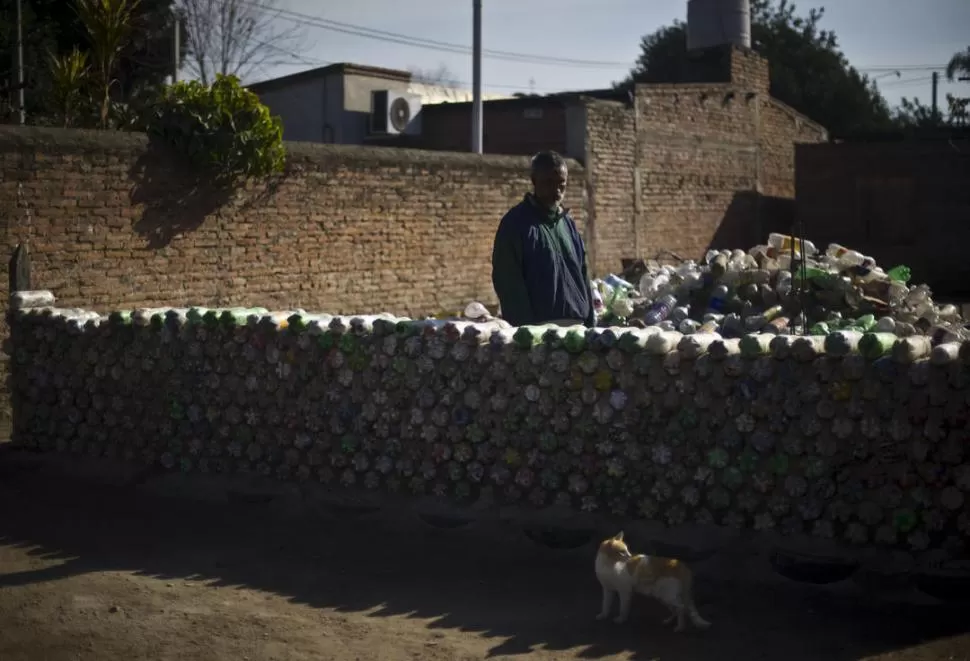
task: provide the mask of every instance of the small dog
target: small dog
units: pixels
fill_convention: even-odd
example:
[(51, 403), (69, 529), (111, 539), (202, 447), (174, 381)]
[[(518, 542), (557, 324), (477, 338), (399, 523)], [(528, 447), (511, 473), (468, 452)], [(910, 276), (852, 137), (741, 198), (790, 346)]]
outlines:
[(680, 632), (686, 629), (688, 619), (697, 629), (707, 629), (711, 624), (700, 616), (694, 603), (692, 592), (692, 573), (686, 565), (677, 559), (632, 554), (623, 540), (623, 532), (605, 540), (600, 544), (595, 563), (595, 571), (602, 588), (602, 608), (596, 620), (603, 620), (609, 616), (614, 594), (618, 594), (620, 603), (618, 616), (613, 621), (620, 625), (628, 619), (633, 593), (655, 597), (671, 611), (671, 615), (663, 623), (668, 624), (676, 619), (675, 631)]

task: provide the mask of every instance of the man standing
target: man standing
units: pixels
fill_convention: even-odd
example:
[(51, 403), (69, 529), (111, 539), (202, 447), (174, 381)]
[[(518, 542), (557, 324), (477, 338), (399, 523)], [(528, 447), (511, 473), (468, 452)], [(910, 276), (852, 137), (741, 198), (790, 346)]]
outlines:
[(531, 163), (532, 192), (502, 218), (495, 236), (492, 259), (492, 281), (500, 303), (502, 317), (514, 326), (556, 323), (563, 325), (583, 324), (590, 327), (596, 324), (584, 243), (568, 210), (561, 206), (568, 178), (568, 170), (564, 159), (557, 152), (545, 151), (534, 156)]

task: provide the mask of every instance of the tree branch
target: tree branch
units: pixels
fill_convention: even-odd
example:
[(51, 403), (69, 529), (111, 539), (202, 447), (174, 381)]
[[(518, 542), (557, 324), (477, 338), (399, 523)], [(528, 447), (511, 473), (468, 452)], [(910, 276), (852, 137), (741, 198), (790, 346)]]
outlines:
[(261, 70), (273, 55), (278, 59), (280, 54), (297, 61), (301, 59), (297, 52), (300, 48), (303, 31), (300, 26), (291, 26), (280, 18), (279, 0), (259, 0), (258, 4), (247, 0), (184, 0), (184, 10), (187, 20), (187, 42), (190, 55), (190, 69), (205, 84), (210, 84), (214, 74), (234, 75), (244, 80), (255, 71)]

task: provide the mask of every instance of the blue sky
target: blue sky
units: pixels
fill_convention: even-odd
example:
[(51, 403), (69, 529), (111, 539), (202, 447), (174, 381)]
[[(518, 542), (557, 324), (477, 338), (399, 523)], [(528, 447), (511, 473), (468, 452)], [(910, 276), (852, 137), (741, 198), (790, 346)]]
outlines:
[[(581, 67), (557, 62), (553, 64), (484, 58), (482, 79), (488, 93), (509, 93), (532, 90), (538, 93), (604, 87), (623, 77), (638, 54), (641, 36), (686, 15), (686, 0), (483, 0), (483, 44), (486, 49), (607, 63)], [(931, 68), (945, 65), (953, 53), (970, 45), (970, 0), (839, 0), (796, 3), (802, 12), (821, 4), (826, 10), (822, 26), (835, 32), (850, 62), (875, 77), (891, 106), (904, 96), (929, 101)], [(426, 39), (468, 46), (471, 42), (472, 0), (277, 0), (279, 8), (328, 20)], [(471, 80), (471, 57), (466, 54), (417, 47), (319, 28), (304, 20), (299, 62), (281, 64), (294, 58), (282, 53), (265, 69), (247, 78), (249, 82), (291, 73), (329, 62), (349, 62), (394, 68), (447, 69), (453, 79), (466, 83)], [(970, 97), (970, 82), (947, 84), (941, 75), (940, 104), (944, 104), (947, 91)]]

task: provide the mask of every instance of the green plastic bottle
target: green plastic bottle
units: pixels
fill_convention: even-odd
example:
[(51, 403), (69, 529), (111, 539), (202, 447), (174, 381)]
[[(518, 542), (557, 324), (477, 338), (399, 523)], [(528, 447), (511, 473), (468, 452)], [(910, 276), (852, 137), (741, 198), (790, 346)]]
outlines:
[(583, 331), (576, 329), (569, 329), (566, 333), (563, 339), (563, 345), (569, 353), (579, 354), (587, 348), (587, 343), (585, 334)]
[(543, 340), (543, 336), (547, 329), (545, 326), (520, 326), (513, 335), (513, 340), (520, 349), (529, 349), (536, 345), (541, 344)]
[(887, 274), (890, 280), (902, 283), (907, 283), (911, 277), (911, 272), (910, 268), (904, 265), (898, 265), (889, 270)]

